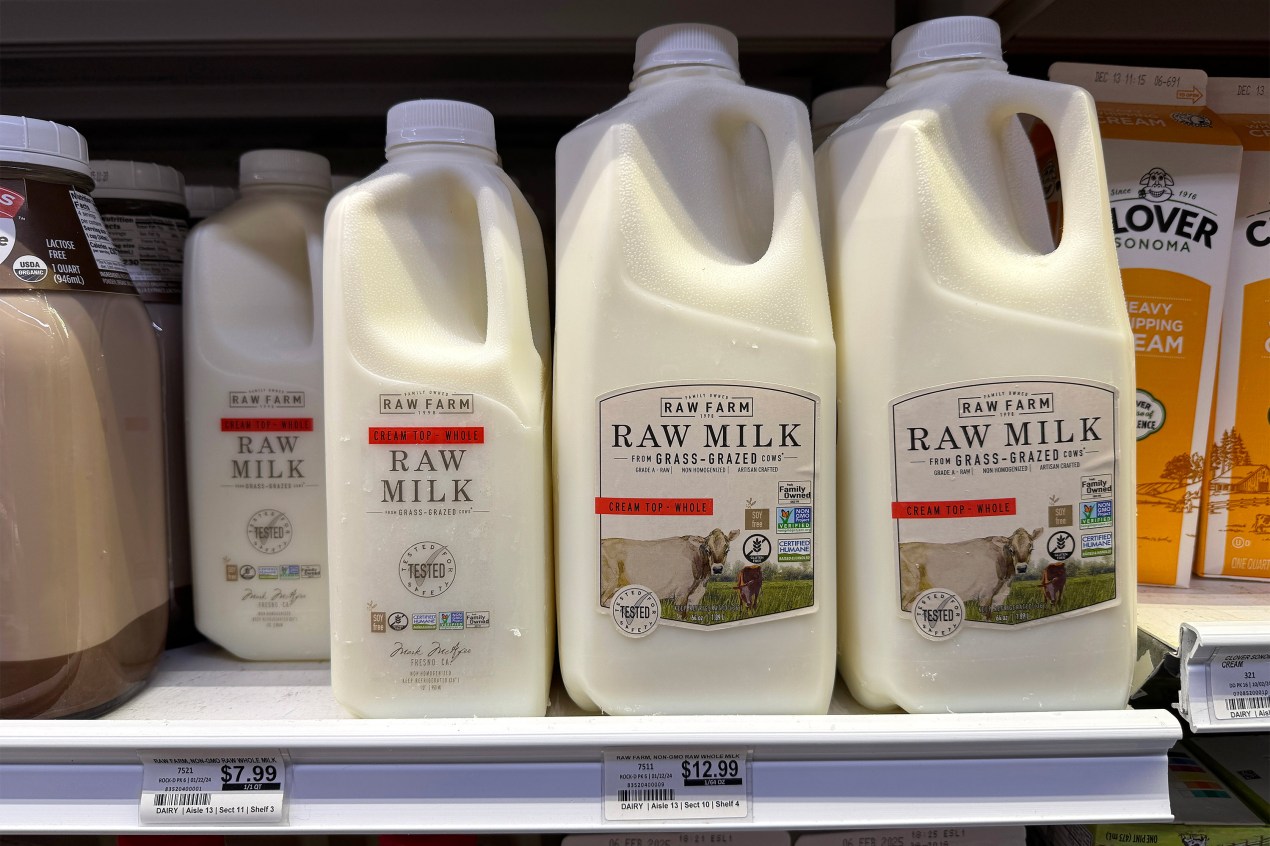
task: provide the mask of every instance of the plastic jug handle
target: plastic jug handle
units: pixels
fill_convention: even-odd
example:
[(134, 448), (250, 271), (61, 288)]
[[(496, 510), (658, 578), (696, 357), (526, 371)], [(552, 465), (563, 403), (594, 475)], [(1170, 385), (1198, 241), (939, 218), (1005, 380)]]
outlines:
[[(796, 249), (802, 249), (807, 232), (819, 233), (819, 220), (814, 201), (815, 193), (810, 124), (805, 108), (800, 106), (804, 110), (800, 120), (789, 121), (781, 120), (778, 112), (770, 110), (746, 117), (762, 132), (768, 153), (772, 190), (773, 213), (771, 237), (766, 255), (770, 255), (773, 245), (787, 244)], [(806, 155), (796, 156), (788, 154), (790, 145), (801, 142)], [(804, 202), (796, 202), (800, 193), (804, 197)]]
[(307, 236), (307, 257), (310, 282), (310, 296), (312, 308), (312, 322), (313, 330), (311, 343), (320, 354), (323, 346), (323, 266), (324, 246), (323, 229), (319, 228), (316, 232), (309, 232)]
[[(1054, 140), (1062, 182), (1063, 202), (1063, 234), (1055, 253), (1061, 255), (1079, 251), (1111, 249), (1111, 223), (1102, 146), (1093, 98), (1081, 88), (1010, 77), (1011, 83), (987, 94), (987, 105), (995, 125), (1018, 114), (1032, 114), (1047, 124)], [(1064, 89), (1065, 96), (1055, 96), (1059, 88)]]
[(529, 317), (527, 282), (519, 226), (514, 214), (510, 192), (502, 183), (472, 185), (476, 201), (478, 221), (481, 228), (488, 312), (487, 321), (486, 344), (502, 338), (511, 350), (533, 349), (533, 337)]

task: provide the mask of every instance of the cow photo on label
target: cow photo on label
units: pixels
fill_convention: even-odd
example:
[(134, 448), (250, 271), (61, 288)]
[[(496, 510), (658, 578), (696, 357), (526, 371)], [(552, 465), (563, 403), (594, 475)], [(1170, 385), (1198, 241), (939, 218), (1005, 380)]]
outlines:
[(636, 540), (624, 538), (605, 538), (601, 540), (601, 606), (609, 607), (613, 596), (621, 587), (631, 584), (643, 585), (652, 590), (659, 599), (671, 599), (676, 606), (696, 606), (700, 603), (710, 577), (723, 573), (732, 541), (740, 534), (739, 528), (727, 533), (716, 527), (705, 536), (681, 536), (650, 540)]
[(977, 604), (987, 620), (992, 620), (992, 607), (1003, 602), (1017, 573), (1017, 565), (1028, 561), (1031, 556), (1034, 542), (1044, 531), (1043, 527), (1030, 532), (1020, 526), (1009, 536), (980, 537), (951, 543), (908, 542), (899, 544), (902, 599), (902, 610), (909, 611), (921, 591), (936, 587), (952, 590), (966, 605)]

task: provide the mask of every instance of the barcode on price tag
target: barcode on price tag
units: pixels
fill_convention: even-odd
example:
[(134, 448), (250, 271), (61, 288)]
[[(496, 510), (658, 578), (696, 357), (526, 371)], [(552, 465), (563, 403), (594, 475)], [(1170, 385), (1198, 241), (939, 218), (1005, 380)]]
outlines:
[(280, 753), (271, 752), (266, 754), (225, 757), (210, 757), (194, 754), (142, 755), (143, 781), (139, 810), (142, 824), (265, 824), (285, 822), (285, 761)]
[(748, 752), (741, 749), (680, 751), (658, 750), (618, 750), (606, 752), (603, 761), (604, 819), (614, 821), (721, 819), (746, 818), (750, 816), (750, 777)]
[(1213, 716), (1219, 720), (1261, 720), (1270, 717), (1270, 652), (1232, 648), (1216, 649), (1209, 663), (1210, 692)]

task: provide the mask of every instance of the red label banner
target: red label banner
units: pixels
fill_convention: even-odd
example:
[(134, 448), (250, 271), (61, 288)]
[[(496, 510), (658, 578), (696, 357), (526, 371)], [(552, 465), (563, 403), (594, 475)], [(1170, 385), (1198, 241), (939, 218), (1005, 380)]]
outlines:
[(15, 218), (25, 202), (25, 198), (21, 195), (9, 189), (4, 188), (0, 188), (0, 217), (9, 218)]
[(1016, 498), (1006, 498), (965, 500), (937, 501), (912, 501), (892, 503), (892, 519), (928, 519), (1008, 516), (1017, 514)]
[(374, 445), (448, 445), (483, 444), (485, 440), (484, 427), (370, 427), (368, 431), (368, 443)]
[(221, 418), (221, 432), (312, 432), (314, 428), (313, 418)]
[(642, 516), (698, 516), (714, 514), (713, 498), (653, 498), (631, 497), (595, 497), (595, 513), (600, 514)]

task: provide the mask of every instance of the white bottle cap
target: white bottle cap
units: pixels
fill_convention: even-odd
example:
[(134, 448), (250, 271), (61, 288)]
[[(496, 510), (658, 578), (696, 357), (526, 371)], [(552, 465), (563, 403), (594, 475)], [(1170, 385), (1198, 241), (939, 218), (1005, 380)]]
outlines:
[(737, 37), (731, 32), (718, 26), (690, 23), (657, 27), (640, 35), (636, 44), (634, 71), (635, 77), (660, 68), (675, 65), (703, 65), (721, 67), (739, 73)]
[(211, 216), (234, 202), (239, 194), (233, 187), (205, 185), (186, 185), (184, 193), (190, 218), (194, 220), (201, 220)]
[(91, 196), (101, 199), (133, 199), (186, 205), (183, 176), (174, 168), (153, 163), (112, 160), (90, 160), (90, 170), (96, 186)]
[(811, 125), (814, 130), (823, 127), (841, 125), (886, 92), (885, 86), (857, 86), (827, 92), (815, 98), (812, 103), (811, 114)]
[(437, 99), (422, 99), (395, 104), (388, 112), (387, 121), (386, 150), (413, 143), (444, 143), (472, 145), (496, 152), (494, 117), (484, 108), (465, 102)]
[(264, 185), (285, 185), (314, 187), (329, 192), (331, 187), (329, 162), (324, 156), (305, 151), (281, 149), (263, 149), (246, 152), (240, 157), (239, 178), (240, 188)]
[(89, 175), (88, 154), (86, 142), (81, 134), (71, 127), (43, 120), (18, 116), (0, 115), (0, 161), (46, 166)]
[(1003, 59), (999, 25), (989, 18), (973, 16), (953, 16), (926, 21), (908, 27), (896, 34), (892, 42), (892, 74), (923, 64), (952, 59), (985, 58), (999, 61)]

